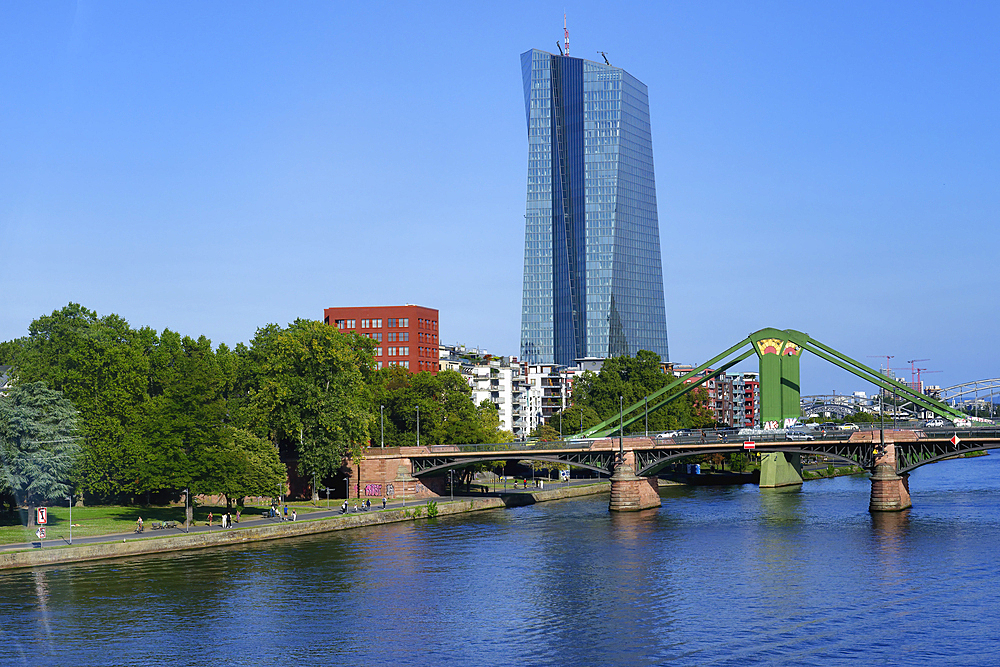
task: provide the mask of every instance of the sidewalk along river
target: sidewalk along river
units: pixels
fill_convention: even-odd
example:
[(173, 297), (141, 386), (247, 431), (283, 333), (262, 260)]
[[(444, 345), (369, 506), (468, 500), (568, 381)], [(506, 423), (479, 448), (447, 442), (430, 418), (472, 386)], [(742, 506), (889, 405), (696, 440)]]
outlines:
[[(428, 503), (415, 503), (409, 508), (340, 515), (322, 519), (309, 520), (304, 516), (302, 520), (241, 527), (213, 532), (204, 532), (157, 537), (139, 537), (74, 546), (54, 547), (16, 551), (0, 551), (0, 570), (137, 555), (147, 553), (158, 553), (280, 539), (428, 517)], [(512, 493), (499, 496), (448, 501), (442, 498), (434, 502), (432, 511), (438, 515), (445, 515), (527, 505), (535, 503), (609, 492), (610, 482), (599, 482), (594, 484), (566, 487), (544, 491)]]

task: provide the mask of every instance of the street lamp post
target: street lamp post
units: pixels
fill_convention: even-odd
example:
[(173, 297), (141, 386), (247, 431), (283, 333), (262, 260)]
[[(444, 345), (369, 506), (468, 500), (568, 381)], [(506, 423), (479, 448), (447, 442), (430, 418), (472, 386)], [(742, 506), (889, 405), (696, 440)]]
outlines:
[(72, 494), (68, 497), (69, 505), (69, 518), (70, 522), (69, 533), (69, 544), (72, 545), (72, 529), (73, 525), (72, 518), (72, 508), (73, 504), (72, 499), (73, 495)]
[(645, 407), (645, 436), (648, 437), (648, 395), (644, 397)]
[(420, 445), (420, 439), (419, 416), (419, 404), (416, 407), (416, 444), (418, 448)]
[(381, 438), (381, 448), (384, 448), (384, 405), (380, 405), (380, 424), (381, 424), (380, 428)]
[[(880, 394), (880, 449), (884, 449), (884, 390)], [(873, 458), (873, 470), (874, 468), (875, 461)]]
[(449, 486), (451, 494), (451, 501), (454, 502), (454, 489), (453, 470), (449, 470)]
[(190, 498), (189, 487), (185, 489), (185, 532), (188, 533), (190, 532), (190, 524), (188, 518), (188, 505)]
[(624, 457), (623, 456), (624, 449), (623, 448), (623, 396), (620, 395), (620, 428), (619, 432), (620, 436), (620, 456)]

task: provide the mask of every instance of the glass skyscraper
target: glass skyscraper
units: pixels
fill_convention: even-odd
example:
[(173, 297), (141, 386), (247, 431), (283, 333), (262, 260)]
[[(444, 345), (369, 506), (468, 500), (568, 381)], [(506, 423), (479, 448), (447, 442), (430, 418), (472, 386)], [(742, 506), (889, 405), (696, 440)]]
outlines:
[(521, 359), (528, 362), (572, 365), (577, 358), (631, 355), (645, 348), (669, 360), (647, 90), (646, 86), (622, 69), (582, 59), (531, 50), (521, 56), (529, 146), (522, 314)]

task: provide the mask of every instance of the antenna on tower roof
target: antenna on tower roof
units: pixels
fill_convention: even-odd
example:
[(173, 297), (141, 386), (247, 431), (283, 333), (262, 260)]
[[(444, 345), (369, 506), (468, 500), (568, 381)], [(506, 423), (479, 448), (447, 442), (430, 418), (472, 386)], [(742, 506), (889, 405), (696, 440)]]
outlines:
[(564, 55), (568, 56), (570, 53), (570, 45), (569, 34), (567, 24), (567, 16), (564, 11), (564, 43), (565, 41)]

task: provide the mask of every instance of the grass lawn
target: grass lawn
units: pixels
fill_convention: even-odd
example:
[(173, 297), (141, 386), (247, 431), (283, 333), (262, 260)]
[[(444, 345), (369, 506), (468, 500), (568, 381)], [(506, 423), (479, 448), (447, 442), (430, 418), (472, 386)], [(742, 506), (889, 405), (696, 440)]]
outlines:
[[(153, 521), (175, 521), (182, 525), (184, 520), (184, 506), (152, 507), (124, 506), (87, 506), (72, 508), (73, 538), (108, 534), (133, 532), (137, 517), (142, 516), (145, 527), (144, 536), (156, 536), (160, 531), (151, 531)], [(23, 523), (27, 517), (27, 511), (13, 514), (0, 513), (0, 544), (8, 544), (35, 541), (34, 529), (27, 528)], [(48, 522), (46, 526), (46, 541), (68, 541), (70, 532), (70, 509), (65, 506), (48, 506)], [(206, 524), (209, 512), (213, 513), (213, 525), (219, 525), (221, 514), (226, 511), (226, 507), (198, 504), (194, 510), (194, 521), (196, 525)], [(311, 512), (327, 509), (325, 499), (315, 506), (309, 501), (294, 501), (288, 503), (289, 513), (293, 507), (301, 518)], [(247, 518), (258, 518), (268, 509), (266, 505), (260, 506), (246, 505), (241, 514)], [(331, 499), (331, 508), (338, 508), (342, 500)]]

